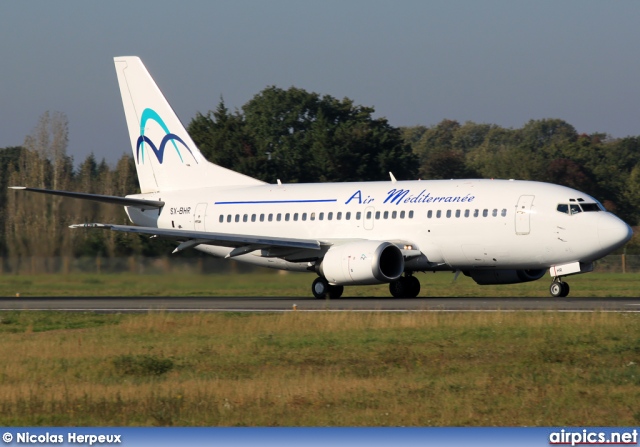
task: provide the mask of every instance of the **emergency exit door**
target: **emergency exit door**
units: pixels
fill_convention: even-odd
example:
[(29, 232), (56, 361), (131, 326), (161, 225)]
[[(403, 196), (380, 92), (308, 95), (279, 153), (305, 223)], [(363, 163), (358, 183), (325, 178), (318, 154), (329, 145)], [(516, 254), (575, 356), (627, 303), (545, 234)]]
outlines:
[(207, 205), (206, 203), (198, 203), (195, 210), (194, 221), (194, 229), (197, 231), (205, 231), (205, 217)]

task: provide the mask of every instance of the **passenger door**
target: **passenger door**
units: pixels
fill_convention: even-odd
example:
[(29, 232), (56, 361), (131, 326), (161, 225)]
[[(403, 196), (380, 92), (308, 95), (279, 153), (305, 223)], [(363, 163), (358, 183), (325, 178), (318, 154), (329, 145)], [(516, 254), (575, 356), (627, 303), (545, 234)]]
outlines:
[(522, 195), (519, 199), (516, 207), (515, 220), (515, 230), (517, 235), (528, 235), (530, 232), (530, 220), (532, 204), (535, 196), (531, 195)]

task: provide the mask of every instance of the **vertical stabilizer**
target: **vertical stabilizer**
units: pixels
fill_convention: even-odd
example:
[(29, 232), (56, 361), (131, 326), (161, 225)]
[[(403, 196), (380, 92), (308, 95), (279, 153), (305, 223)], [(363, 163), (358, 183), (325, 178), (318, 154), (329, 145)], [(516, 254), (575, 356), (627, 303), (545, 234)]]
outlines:
[(142, 193), (228, 185), (257, 185), (263, 182), (208, 162), (202, 155), (186, 131), (184, 127), (141, 61), (138, 57), (118, 57), (114, 60), (128, 128), (135, 163)]

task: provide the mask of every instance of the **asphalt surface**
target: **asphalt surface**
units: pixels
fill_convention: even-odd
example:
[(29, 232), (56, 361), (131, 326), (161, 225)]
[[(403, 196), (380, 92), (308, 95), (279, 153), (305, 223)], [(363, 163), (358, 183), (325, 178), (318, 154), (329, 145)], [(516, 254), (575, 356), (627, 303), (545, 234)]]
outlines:
[(47, 310), (70, 311), (125, 312), (171, 311), (180, 312), (196, 311), (291, 311), (295, 306), (298, 311), (318, 311), (322, 310), (341, 311), (531, 311), (607, 311), (640, 312), (640, 298), (484, 298), (426, 298), (404, 299), (382, 298), (343, 298), (331, 300), (318, 300), (306, 297), (289, 297), (285, 298), (271, 297), (19, 297), (15, 298), (0, 298), (0, 310)]

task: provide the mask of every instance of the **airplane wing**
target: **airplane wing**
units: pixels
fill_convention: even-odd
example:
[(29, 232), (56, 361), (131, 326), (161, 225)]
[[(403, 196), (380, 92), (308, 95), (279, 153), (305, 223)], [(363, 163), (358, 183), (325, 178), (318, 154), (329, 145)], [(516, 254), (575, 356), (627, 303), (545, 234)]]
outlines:
[(11, 189), (28, 191), (40, 193), (81, 199), (134, 207), (145, 210), (162, 208), (165, 204), (165, 202), (152, 200), (138, 199), (116, 196), (93, 194), (66, 191), (35, 188), (19, 186), (13, 186), (8, 188)]
[[(269, 237), (253, 235), (244, 235), (186, 230), (180, 229), (165, 229), (148, 227), (95, 223), (72, 224), (69, 228), (95, 228), (116, 231), (143, 234), (166, 239), (172, 239), (180, 243), (173, 252), (174, 253), (200, 245), (211, 245), (229, 247), (234, 249), (225, 257), (230, 258), (257, 250), (267, 249), (282, 253), (281, 249), (290, 249), (284, 251), (291, 255), (291, 249), (295, 252), (303, 250), (314, 250), (319, 252), (317, 256), (322, 256), (321, 249), (334, 245), (340, 245), (363, 240), (361, 239), (345, 239), (319, 240)], [(398, 247), (406, 259), (411, 259), (423, 255), (417, 246), (410, 242), (399, 240), (390, 240), (390, 242)], [(280, 255), (274, 253), (274, 256), (280, 257)]]
[(276, 238), (260, 236), (242, 235), (173, 229), (165, 229), (150, 227), (92, 223), (71, 225), (70, 228), (100, 228), (115, 231), (136, 233), (176, 240), (181, 242), (173, 253), (202, 244), (230, 247), (235, 249), (227, 256), (232, 257), (263, 248), (284, 248), (314, 250), (320, 250), (322, 246), (321, 241), (289, 238)]

